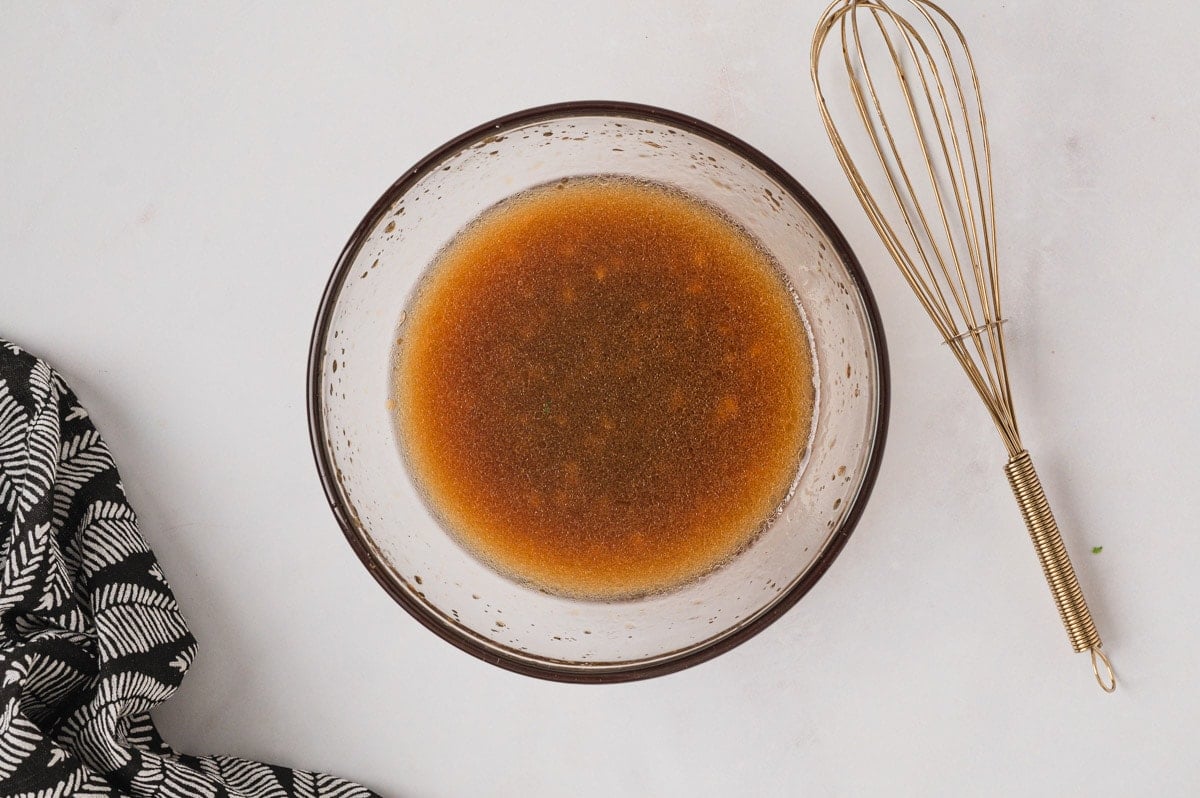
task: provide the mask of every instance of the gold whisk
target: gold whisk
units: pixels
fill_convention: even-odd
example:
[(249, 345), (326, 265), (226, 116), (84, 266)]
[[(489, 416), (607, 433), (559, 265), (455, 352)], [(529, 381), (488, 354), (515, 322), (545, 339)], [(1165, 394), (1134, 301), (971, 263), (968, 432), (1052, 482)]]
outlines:
[[(988, 409), (1010, 455), (1005, 470), (1075, 652), (1090, 651), (1095, 680), (1109, 693), (1117, 683), (1031, 459), (1022, 443), (1011, 396), (1001, 309), (991, 163), (986, 121), (976, 71), (962, 31), (943, 9), (925, 0), (907, 0), (908, 18), (892, 8), (887, 0), (836, 0), (824, 12), (814, 35), (809, 67), (825, 128), (848, 179), (878, 234)], [(840, 32), (842, 57), (853, 103), (866, 135), (857, 141), (878, 160), (876, 186), (885, 190), (873, 192), (833, 119), (820, 80), (821, 51), (835, 28)], [(871, 47), (875, 55), (882, 77), (872, 71)]]

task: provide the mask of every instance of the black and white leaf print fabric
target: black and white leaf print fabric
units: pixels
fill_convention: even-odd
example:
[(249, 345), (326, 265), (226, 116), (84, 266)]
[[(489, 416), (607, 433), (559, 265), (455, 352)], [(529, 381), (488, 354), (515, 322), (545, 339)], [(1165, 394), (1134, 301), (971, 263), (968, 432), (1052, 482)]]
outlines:
[(148, 712), (177, 690), (197, 648), (160, 568), (142, 536), (106, 444), (65, 382), (46, 363), (0, 340), (0, 768), (0, 795), (39, 798), (75, 796), (310, 798), (373, 796), (367, 789), (341, 779), (223, 756), (195, 757), (176, 753), (159, 736)]

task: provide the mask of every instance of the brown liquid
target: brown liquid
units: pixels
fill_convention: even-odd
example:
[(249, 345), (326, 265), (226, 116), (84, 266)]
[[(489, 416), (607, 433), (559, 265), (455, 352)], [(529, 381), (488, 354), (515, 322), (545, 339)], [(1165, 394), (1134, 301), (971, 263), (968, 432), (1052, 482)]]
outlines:
[(788, 494), (809, 436), (814, 396), (809, 340), (794, 298), (770, 260), (745, 233), (705, 205), (656, 185), (614, 178), (576, 179), (527, 192), (488, 211), (450, 245), (424, 279), (407, 312), (396, 350), (394, 394), (397, 433), (413, 475), (439, 519), (462, 543), (495, 568), (554, 593), (614, 598), (670, 588), (717, 566), (751, 540)]

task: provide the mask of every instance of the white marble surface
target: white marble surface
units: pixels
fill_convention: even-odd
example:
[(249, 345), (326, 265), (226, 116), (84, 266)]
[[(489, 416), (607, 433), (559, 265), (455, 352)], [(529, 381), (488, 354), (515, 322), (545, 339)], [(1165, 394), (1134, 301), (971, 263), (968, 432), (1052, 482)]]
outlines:
[[(4, 3), (0, 17), (0, 332), (53, 361), (76, 387), (109, 440), (149, 538), (202, 645), (181, 692), (155, 713), (168, 740), (184, 751), (232, 753), (343, 773), (392, 796), (533, 795), (998, 795), (1200, 795), (1200, 659), (1196, 463), (1200, 222), (1200, 109), (1189, 81), (1200, 69), (1195, 39), (1200, 7), (1187, 3), (1129, 4), (946, 1), (968, 32), (986, 85), (996, 162), (1011, 352), (1019, 413), (1123, 685), (1110, 697), (1093, 684), (1085, 655), (1071, 655), (1001, 472), (1003, 447), (857, 208), (821, 131), (807, 80), (807, 42), (820, 2), (266, 4)], [(651, 682), (600, 688), (551, 684), (513, 675), (467, 657), (419, 627), (376, 586), (350, 552), (325, 505), (308, 449), (303, 388), (306, 345), (320, 290), (345, 239), (381, 190), (429, 149), (480, 121), (533, 104), (580, 98), (615, 98), (662, 105), (710, 120), (753, 143), (788, 168), (830, 210), (867, 266), (885, 318), (894, 377), (891, 434), (877, 490), (843, 555), (814, 591), (763, 635), (708, 664)]]

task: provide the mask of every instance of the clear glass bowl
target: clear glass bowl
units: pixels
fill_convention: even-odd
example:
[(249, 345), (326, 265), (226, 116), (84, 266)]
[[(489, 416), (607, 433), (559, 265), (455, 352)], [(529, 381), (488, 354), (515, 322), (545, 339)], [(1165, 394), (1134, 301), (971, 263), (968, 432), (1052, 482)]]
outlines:
[[(310, 349), (308, 411), (313, 451), (328, 500), (354, 551), (389, 594), (425, 626), (460, 648), (501, 667), (544, 678), (582, 682), (622, 681), (671, 672), (715, 656), (763, 629), (807, 592), (837, 556), (861, 513), (877, 473), (885, 436), (888, 388), (886, 351), (878, 314), (862, 271), (842, 236), (814, 199), (781, 168), (753, 148), (706, 123), (657, 108), (593, 101), (535, 108), (488, 123), (447, 143), (403, 175), (367, 213), (340, 256), (321, 302)], [(802, 301), (812, 332), (819, 387), (814, 438), (798, 487), (769, 528), (724, 567), (667, 593), (623, 601), (588, 601), (551, 595), (515, 582), (481, 563), (441, 529), (419, 496), (397, 447), (388, 406), (392, 352), (408, 299), (422, 274), (452, 237), (487, 208), (519, 191), (565, 177), (595, 174), (625, 175), (673, 186), (718, 207), (757, 238), (783, 268)]]

